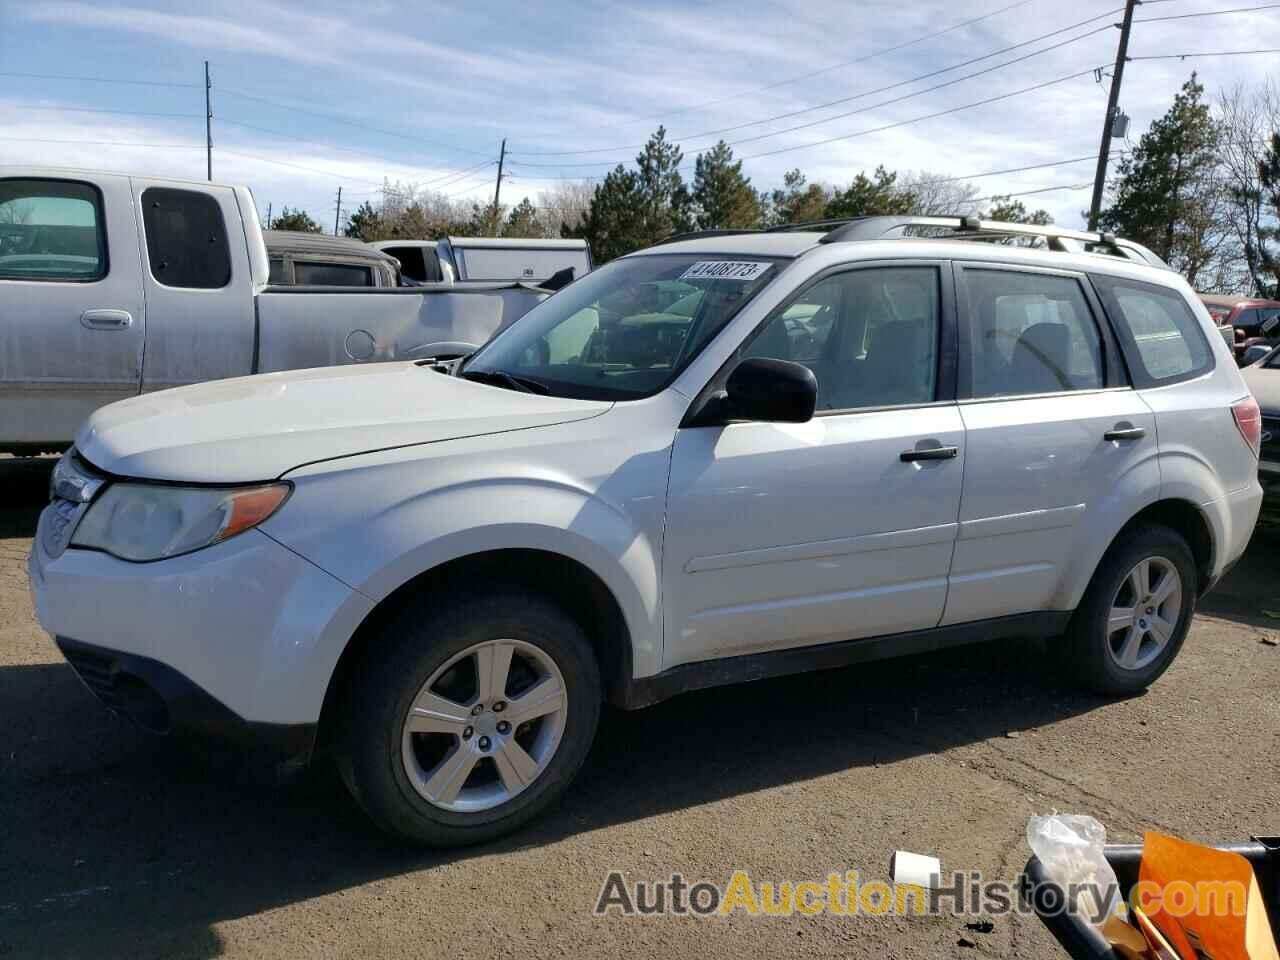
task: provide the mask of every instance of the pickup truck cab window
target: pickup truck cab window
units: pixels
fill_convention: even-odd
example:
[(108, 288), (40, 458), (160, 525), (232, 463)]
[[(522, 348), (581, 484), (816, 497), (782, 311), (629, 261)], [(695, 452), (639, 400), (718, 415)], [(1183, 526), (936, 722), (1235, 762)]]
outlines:
[(584, 399), (627, 400), (649, 396), (665, 388), (721, 329), (776, 275), (779, 257), (734, 258), (687, 254), (660, 254), (623, 258), (598, 269), (545, 301), (475, 354), (459, 372), (464, 378), (500, 382), (516, 377), (536, 392)]
[(62, 180), (11, 180), (0, 181), (0, 279), (89, 282), (101, 279), (107, 272), (107, 254), (103, 223), (101, 193), (88, 183)]
[(231, 261), (226, 226), (217, 200), (206, 193), (172, 188), (152, 187), (143, 191), (141, 199), (148, 257), (153, 278), (165, 287), (219, 289), (227, 286), (231, 278)]

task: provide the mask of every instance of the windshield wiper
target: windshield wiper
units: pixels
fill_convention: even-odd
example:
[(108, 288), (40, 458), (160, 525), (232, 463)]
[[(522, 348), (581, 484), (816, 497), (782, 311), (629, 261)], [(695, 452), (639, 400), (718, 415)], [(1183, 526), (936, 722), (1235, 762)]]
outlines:
[(501, 370), (466, 370), (460, 375), (464, 379), (481, 382), (517, 390), (523, 392), (544, 395), (550, 394), (550, 388), (545, 384), (532, 378), (517, 376)]

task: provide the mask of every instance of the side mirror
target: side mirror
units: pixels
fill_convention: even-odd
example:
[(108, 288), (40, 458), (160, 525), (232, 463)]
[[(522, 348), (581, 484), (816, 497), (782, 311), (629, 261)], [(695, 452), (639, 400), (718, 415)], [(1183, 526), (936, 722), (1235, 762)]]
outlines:
[(729, 417), (757, 421), (802, 423), (812, 419), (816, 405), (817, 389), (816, 377), (809, 368), (800, 364), (771, 358), (747, 358), (738, 363), (727, 380), (725, 410)]

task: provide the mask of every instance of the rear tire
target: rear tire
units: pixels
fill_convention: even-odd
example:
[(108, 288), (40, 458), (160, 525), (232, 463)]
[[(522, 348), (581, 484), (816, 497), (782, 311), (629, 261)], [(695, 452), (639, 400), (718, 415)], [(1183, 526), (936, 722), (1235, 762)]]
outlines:
[(1082, 686), (1105, 696), (1127, 696), (1142, 692), (1166, 670), (1180, 650), (1193, 617), (1198, 580), (1193, 554), (1185, 539), (1167, 527), (1155, 525), (1128, 532), (1110, 548), (1100, 564), (1072, 618), (1063, 641), (1066, 662)]
[(601, 705), (601, 679), (593, 650), (580, 625), (544, 596), (518, 587), (498, 587), (483, 594), (465, 595), (436, 608), (408, 604), (380, 626), (347, 688), (336, 752), (339, 771), (355, 799), (378, 826), (401, 838), (427, 846), (452, 847), (485, 842), (520, 828), (558, 800), (583, 764), (594, 738)]

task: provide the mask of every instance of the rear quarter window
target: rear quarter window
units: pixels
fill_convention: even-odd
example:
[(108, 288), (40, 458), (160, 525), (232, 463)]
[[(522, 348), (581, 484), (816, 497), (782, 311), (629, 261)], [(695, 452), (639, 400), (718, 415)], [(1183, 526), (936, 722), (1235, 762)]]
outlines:
[(1139, 387), (1162, 385), (1199, 376), (1213, 368), (1213, 355), (1199, 320), (1186, 301), (1178, 292), (1159, 285), (1095, 275), (1091, 278), (1114, 324), (1134, 385)]
[(158, 283), (168, 287), (210, 289), (224, 288), (231, 279), (230, 250), (225, 222), (217, 199), (209, 194), (191, 190), (153, 187), (143, 191), (141, 199), (148, 258), (152, 275)]

